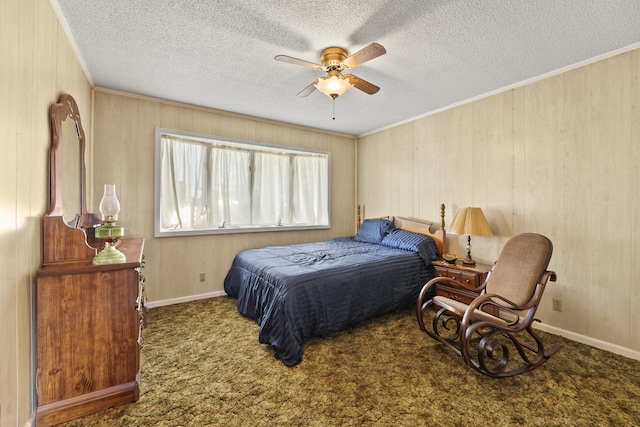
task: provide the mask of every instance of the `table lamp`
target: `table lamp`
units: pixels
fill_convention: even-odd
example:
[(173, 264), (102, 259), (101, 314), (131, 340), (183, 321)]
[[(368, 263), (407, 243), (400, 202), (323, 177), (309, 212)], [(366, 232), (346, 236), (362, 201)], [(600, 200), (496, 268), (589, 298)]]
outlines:
[(463, 235), (467, 235), (468, 237), (466, 249), (467, 253), (466, 258), (462, 260), (463, 264), (471, 265), (475, 265), (475, 261), (471, 258), (471, 236), (491, 236), (493, 235), (489, 225), (481, 209), (477, 207), (467, 207), (458, 209), (447, 231), (454, 234)]
[(125, 255), (116, 249), (113, 242), (124, 235), (124, 231), (123, 227), (117, 225), (118, 214), (120, 210), (120, 205), (116, 195), (115, 184), (104, 184), (104, 194), (99, 207), (104, 224), (95, 228), (95, 238), (105, 240), (105, 248), (95, 256), (93, 260), (93, 264), (111, 264), (124, 263), (126, 259)]

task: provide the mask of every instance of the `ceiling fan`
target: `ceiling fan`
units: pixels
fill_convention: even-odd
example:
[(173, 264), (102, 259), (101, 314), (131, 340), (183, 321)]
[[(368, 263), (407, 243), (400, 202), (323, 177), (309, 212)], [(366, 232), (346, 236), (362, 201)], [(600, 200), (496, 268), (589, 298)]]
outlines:
[(307, 67), (315, 70), (327, 72), (327, 76), (319, 78), (297, 94), (297, 96), (306, 97), (317, 89), (334, 99), (343, 94), (352, 87), (354, 87), (370, 95), (377, 93), (381, 88), (352, 74), (342, 75), (342, 71), (352, 69), (366, 62), (382, 55), (386, 53), (385, 47), (375, 42), (370, 44), (350, 56), (345, 48), (337, 47), (329, 47), (323, 50), (320, 57), (321, 64), (318, 64), (285, 55), (279, 55), (275, 56), (276, 60)]

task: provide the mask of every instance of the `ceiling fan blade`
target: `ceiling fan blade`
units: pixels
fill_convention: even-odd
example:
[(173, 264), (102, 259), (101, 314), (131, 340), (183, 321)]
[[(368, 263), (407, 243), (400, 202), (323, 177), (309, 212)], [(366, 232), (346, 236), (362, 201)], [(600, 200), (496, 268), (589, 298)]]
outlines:
[(309, 95), (314, 91), (316, 90), (316, 86), (315, 85), (317, 84), (318, 80), (315, 80), (315, 81), (298, 93), (297, 96), (301, 97), (305, 97)]
[(350, 83), (356, 88), (370, 95), (372, 95), (378, 92), (380, 88), (377, 86), (369, 82), (351, 74), (347, 74), (349, 75), (344, 75), (344, 78), (348, 78)]
[(353, 54), (348, 57), (343, 61), (343, 65), (347, 68), (353, 68), (363, 63), (373, 59), (382, 55), (386, 53), (386, 49), (381, 45), (374, 42), (365, 47)]
[(321, 65), (289, 56), (285, 55), (278, 55), (273, 59), (280, 61), (302, 66), (316, 70), (323, 71), (324, 67)]

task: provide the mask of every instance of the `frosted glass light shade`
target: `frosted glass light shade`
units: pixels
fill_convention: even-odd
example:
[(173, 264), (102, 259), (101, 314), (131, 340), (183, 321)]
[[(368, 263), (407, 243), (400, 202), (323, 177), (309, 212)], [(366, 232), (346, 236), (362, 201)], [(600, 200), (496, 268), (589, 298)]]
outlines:
[(334, 99), (339, 96), (343, 94), (348, 90), (353, 87), (348, 78), (344, 78), (343, 76), (338, 73), (334, 74), (329, 77), (323, 77), (318, 79), (315, 85), (318, 90)]

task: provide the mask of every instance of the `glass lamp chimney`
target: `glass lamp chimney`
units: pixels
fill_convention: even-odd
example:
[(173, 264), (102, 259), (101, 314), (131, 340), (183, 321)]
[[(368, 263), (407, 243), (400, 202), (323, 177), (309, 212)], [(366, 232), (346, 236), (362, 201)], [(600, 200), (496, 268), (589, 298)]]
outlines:
[(108, 223), (116, 222), (118, 218), (118, 214), (120, 210), (120, 204), (117, 198), (116, 193), (115, 184), (104, 184), (104, 194), (100, 203), (99, 208), (102, 215), (102, 220)]

